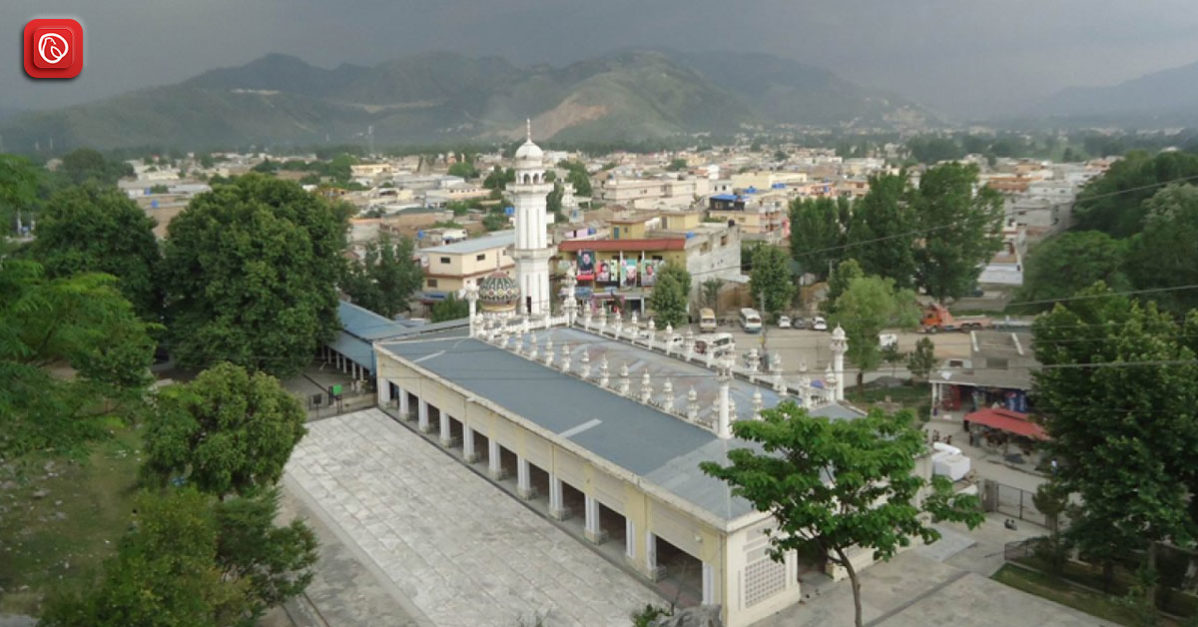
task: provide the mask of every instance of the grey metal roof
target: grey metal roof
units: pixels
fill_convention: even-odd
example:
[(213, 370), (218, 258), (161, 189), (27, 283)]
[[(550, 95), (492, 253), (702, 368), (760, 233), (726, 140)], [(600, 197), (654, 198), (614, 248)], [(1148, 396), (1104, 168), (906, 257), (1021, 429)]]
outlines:
[(515, 238), (514, 230), (496, 232), (482, 237), (469, 239), (449, 244), (422, 249), (418, 252), (464, 254), (474, 253), (497, 247), (504, 247), (514, 244)]
[(407, 331), (407, 325), (399, 323), (362, 307), (346, 301), (340, 301), (338, 311), (343, 331), (357, 338), (367, 341), (380, 338), (390, 337), (403, 334)]
[(712, 432), (646, 405), (476, 339), (466, 338), (386, 343), (382, 347), (418, 365), (557, 434), (577, 429), (565, 438), (607, 460), (658, 485), (722, 519), (731, 520), (754, 510), (746, 500), (731, 495), (730, 488), (723, 482), (703, 474), (698, 467), (700, 460), (727, 463), (726, 451), (754, 446), (742, 440), (720, 440)]
[(376, 372), (375, 355), (372, 343), (353, 336), (343, 331), (339, 331), (336, 338), (328, 344), (331, 348), (360, 366), (368, 369), (371, 373)]

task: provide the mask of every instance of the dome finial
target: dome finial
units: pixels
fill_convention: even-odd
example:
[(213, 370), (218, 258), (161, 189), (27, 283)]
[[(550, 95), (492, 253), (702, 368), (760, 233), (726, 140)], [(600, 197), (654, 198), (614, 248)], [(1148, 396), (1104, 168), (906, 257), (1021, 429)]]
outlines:
[(531, 119), (526, 117), (526, 137), (527, 141), (532, 142), (531, 127)]

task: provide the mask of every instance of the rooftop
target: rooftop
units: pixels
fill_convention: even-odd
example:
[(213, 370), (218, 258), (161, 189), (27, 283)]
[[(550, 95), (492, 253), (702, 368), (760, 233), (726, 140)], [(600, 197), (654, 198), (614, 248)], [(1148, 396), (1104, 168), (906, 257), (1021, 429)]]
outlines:
[(464, 240), (459, 242), (422, 249), (422, 252), (456, 254), (466, 254), (475, 253), (495, 248), (503, 248), (514, 244), (515, 239), (514, 230), (494, 232), (486, 236)]

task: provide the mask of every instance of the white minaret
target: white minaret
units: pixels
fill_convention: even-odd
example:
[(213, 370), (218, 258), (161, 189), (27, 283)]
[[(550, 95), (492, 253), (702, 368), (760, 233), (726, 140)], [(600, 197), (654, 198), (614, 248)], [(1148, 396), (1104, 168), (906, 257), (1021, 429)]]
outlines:
[(513, 254), (516, 264), (516, 276), (522, 292), (518, 310), (532, 316), (547, 315), (550, 311), (549, 261), (554, 252), (548, 241), (547, 195), (553, 190), (553, 185), (545, 181), (543, 152), (531, 139), (531, 124), (530, 119), (527, 123), (527, 141), (517, 149), (515, 156), (515, 181), (506, 187), (514, 202), (516, 235)]
[(844, 401), (844, 381), (845, 377), (844, 360), (845, 353), (847, 352), (847, 340), (845, 331), (839, 325), (833, 330), (830, 346), (833, 357), (832, 369), (836, 379), (835, 396), (835, 400), (840, 401)]

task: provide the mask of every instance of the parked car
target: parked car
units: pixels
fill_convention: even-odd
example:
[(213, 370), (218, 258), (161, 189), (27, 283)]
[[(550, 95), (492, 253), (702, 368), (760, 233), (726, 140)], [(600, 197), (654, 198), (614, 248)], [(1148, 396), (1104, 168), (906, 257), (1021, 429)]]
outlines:
[(780, 328), (791, 328), (792, 323), (790, 317), (785, 315), (779, 315), (777, 321), (777, 326)]
[(892, 345), (897, 346), (899, 339), (897, 334), (891, 333), (881, 333), (879, 336), (879, 347), (884, 349)]
[(811, 322), (808, 318), (797, 316), (792, 319), (791, 324), (791, 328), (796, 329), (807, 329), (811, 327)]
[(704, 334), (697, 337), (695, 341), (694, 348), (696, 353), (702, 355), (707, 353), (710, 348), (714, 357), (719, 357), (735, 350), (735, 342), (730, 333), (724, 333)]
[(714, 311), (709, 308), (702, 308), (700, 311), (699, 327), (701, 332), (711, 332), (717, 330), (717, 320)]
[(817, 331), (827, 331), (827, 324), (826, 319), (820, 316), (813, 317), (811, 328)]

